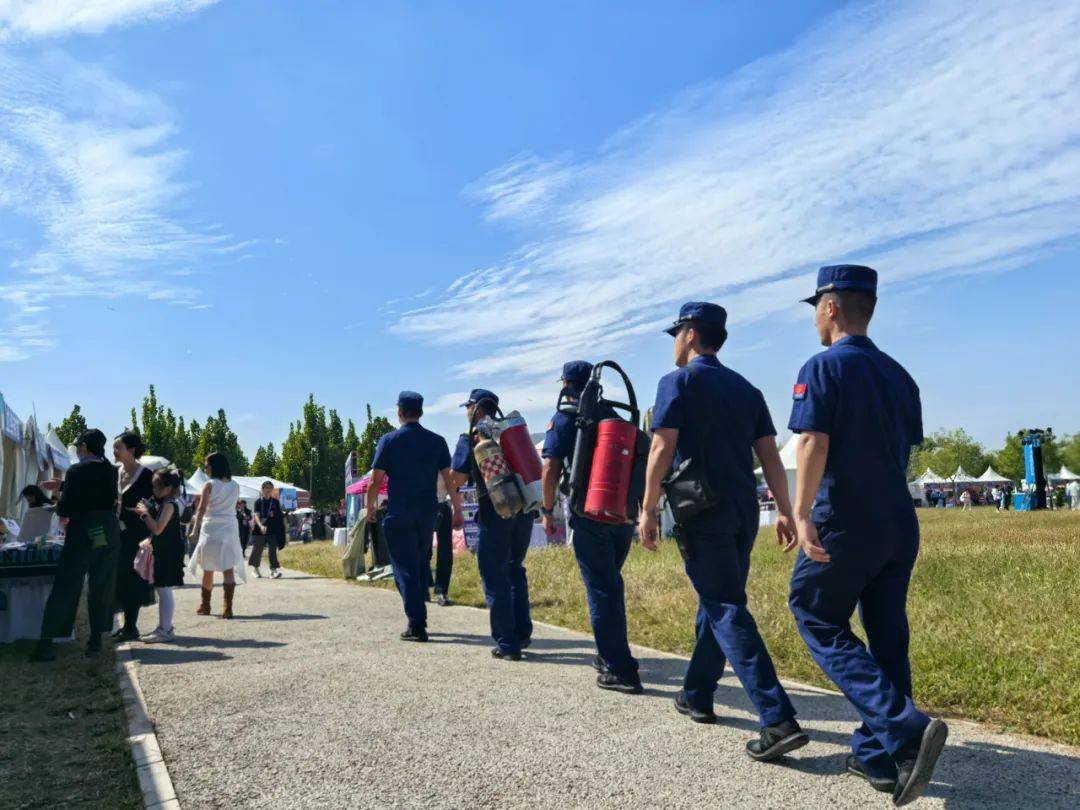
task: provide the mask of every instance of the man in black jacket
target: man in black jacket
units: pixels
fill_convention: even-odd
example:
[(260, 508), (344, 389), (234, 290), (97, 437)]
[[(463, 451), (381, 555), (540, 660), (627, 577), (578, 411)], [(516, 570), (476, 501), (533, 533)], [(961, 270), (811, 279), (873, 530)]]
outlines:
[(88, 601), (90, 632), (86, 654), (94, 657), (101, 649), (101, 634), (110, 630), (120, 542), (120, 525), (115, 511), (118, 494), (118, 472), (116, 466), (104, 460), (106, 437), (99, 429), (89, 429), (76, 439), (76, 450), (80, 460), (68, 470), (56, 512), (59, 517), (68, 519), (65, 544), (60, 558), (58, 571), (45, 607), (40, 640), (32, 656), (33, 661), (49, 661), (55, 658), (51, 639), (72, 634), (84, 577), (88, 577)]

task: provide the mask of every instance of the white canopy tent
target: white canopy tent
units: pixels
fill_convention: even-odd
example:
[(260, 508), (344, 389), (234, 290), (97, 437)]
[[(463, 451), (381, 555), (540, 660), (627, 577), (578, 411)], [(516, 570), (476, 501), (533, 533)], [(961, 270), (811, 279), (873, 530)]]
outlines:
[[(796, 488), (797, 453), (799, 434), (793, 434), (787, 441), (780, 450), (780, 459), (785, 471), (790, 495), (792, 499), (794, 499)], [(760, 467), (755, 470), (755, 475), (759, 476), (763, 476), (763, 471)]]
[(949, 480), (939, 475), (931, 469), (929, 467), (923, 474), (910, 483), (913, 486), (919, 486), (936, 485), (948, 483)]
[(978, 477), (977, 481), (984, 483), (1009, 483), (1010, 479), (997, 473), (991, 466), (988, 466), (986, 471)]
[(1080, 481), (1080, 476), (1070, 471), (1066, 466), (1063, 465), (1058, 473), (1048, 475), (1047, 478), (1052, 481), (1059, 482)]
[(967, 483), (980, 483), (980, 479), (974, 477), (968, 474), (960, 464), (954, 474), (947, 479), (948, 483), (960, 484)]
[[(261, 486), (263, 482), (270, 481), (277, 490), (286, 489), (293, 489), (299, 492), (304, 491), (292, 484), (268, 477), (252, 476), (233, 476), (233, 480), (239, 485), (240, 489), (239, 499), (245, 500), (252, 503), (261, 496)], [(201, 468), (186, 481), (186, 487), (188, 495), (192, 496), (200, 494), (203, 485), (210, 479)]]

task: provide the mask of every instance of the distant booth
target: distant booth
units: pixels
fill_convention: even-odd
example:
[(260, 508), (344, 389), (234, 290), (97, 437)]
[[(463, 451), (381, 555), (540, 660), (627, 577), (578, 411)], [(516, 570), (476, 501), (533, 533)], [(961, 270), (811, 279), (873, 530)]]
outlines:
[[(240, 487), (239, 500), (245, 500), (250, 507), (261, 495), (261, 485), (268, 480), (274, 487), (273, 493), (281, 502), (284, 512), (294, 512), (299, 509), (311, 508), (310, 492), (292, 484), (268, 477), (234, 475), (233, 479)], [(210, 479), (201, 468), (185, 482), (188, 497), (196, 501), (203, 486)]]
[[(784, 469), (790, 496), (794, 501), (796, 487), (797, 454), (799, 434), (793, 434), (787, 441), (780, 450), (780, 459)], [(775, 500), (764, 482), (763, 468), (759, 467), (754, 471), (759, 481), (759, 499), (761, 503), (760, 526), (775, 526), (777, 514)]]
[(64, 539), (63, 530), (54, 514), (52, 506), (30, 508), (20, 494), (26, 486), (37, 485), (48, 494), (55, 493), (63, 476), (72, 463), (73, 456), (53, 430), (42, 433), (34, 416), (22, 421), (0, 394), (0, 643), (37, 638), (40, 634), (43, 610), (57, 570)]

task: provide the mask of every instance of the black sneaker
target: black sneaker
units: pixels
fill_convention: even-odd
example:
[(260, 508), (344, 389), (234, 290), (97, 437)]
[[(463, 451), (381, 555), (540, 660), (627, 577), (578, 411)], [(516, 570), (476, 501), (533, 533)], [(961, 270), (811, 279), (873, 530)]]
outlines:
[(426, 630), (414, 630), (410, 628), (400, 634), (400, 640), (412, 642), (428, 642), (428, 635)]
[(39, 640), (29, 658), (30, 662), (36, 663), (51, 662), (56, 660), (56, 653), (51, 639), (44, 639)]
[(897, 766), (898, 774), (893, 795), (894, 806), (902, 806), (914, 801), (922, 795), (930, 783), (934, 768), (947, 740), (948, 727), (942, 720), (932, 719), (921, 736), (914, 738), (904, 745), (894, 756)]
[(776, 725), (766, 727), (761, 729), (759, 739), (748, 742), (746, 748), (748, 755), (756, 761), (765, 762), (772, 761), (809, 743), (809, 737), (793, 719)]
[(848, 755), (846, 762), (847, 771), (866, 780), (874, 789), (880, 792), (893, 793), (896, 787), (897, 781), (893, 778), (872, 776), (865, 768), (861, 762), (855, 755)]
[(592, 663), (593, 668), (599, 673), (604, 673), (609, 671), (606, 663), (602, 657), (598, 654), (594, 656)]
[(532, 638), (530, 637), (519, 641), (519, 645), (522, 650), (524, 650), (530, 647), (532, 643)]
[(102, 649), (101, 633), (91, 633), (85, 651), (85, 657), (97, 657), (100, 653)]
[(684, 691), (680, 690), (674, 699), (674, 703), (675, 707), (679, 713), (688, 716), (695, 722), (703, 724), (711, 724), (717, 722), (717, 715), (712, 711), (705, 711), (691, 706), (686, 700)]
[(449, 599), (447, 595), (443, 593), (437, 593), (436, 596), (437, 604), (442, 607), (452, 606), (453, 602)]
[(502, 660), (519, 661), (523, 658), (520, 652), (516, 652), (506, 651), (499, 647), (495, 647), (491, 649), (491, 657)]
[(598, 675), (596, 681), (598, 687), (602, 689), (635, 695), (644, 693), (643, 687), (639, 679), (635, 681), (625, 681), (614, 673), (606, 670)]

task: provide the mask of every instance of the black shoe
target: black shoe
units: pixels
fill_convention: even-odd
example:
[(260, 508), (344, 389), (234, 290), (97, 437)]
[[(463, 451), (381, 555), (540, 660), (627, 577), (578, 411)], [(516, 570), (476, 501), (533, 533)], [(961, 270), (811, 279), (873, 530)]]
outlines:
[(598, 675), (596, 681), (598, 687), (602, 689), (635, 695), (644, 693), (643, 687), (639, 679), (635, 681), (625, 681), (614, 673), (606, 670)]
[(532, 638), (530, 637), (525, 639), (520, 640), (519, 647), (524, 650), (530, 647), (532, 643)]
[(499, 647), (495, 647), (491, 649), (491, 657), (502, 660), (519, 661), (523, 658), (520, 652), (516, 652), (506, 651)]
[(846, 762), (847, 771), (866, 780), (874, 789), (880, 792), (893, 793), (895, 789), (897, 782), (894, 778), (872, 776), (865, 768), (855, 755), (848, 755)]
[(56, 653), (51, 639), (44, 639), (39, 640), (29, 658), (29, 661), (34, 663), (51, 662), (56, 660)]
[(408, 629), (399, 635), (402, 640), (412, 642), (428, 642), (428, 635), (426, 630), (418, 630)]
[(120, 641), (126, 629), (122, 627), (111, 632), (110, 637), (115, 641)]
[(593, 668), (599, 673), (604, 673), (609, 671), (608, 666), (602, 657), (598, 654), (594, 656), (592, 663)]
[(453, 602), (449, 599), (447, 595), (443, 593), (437, 593), (436, 596), (437, 604), (442, 607), (452, 606)]
[(796, 721), (792, 719), (773, 726), (768, 726), (761, 729), (759, 739), (750, 741), (746, 746), (747, 753), (752, 759), (762, 762), (772, 761), (809, 743), (809, 738)]
[(942, 720), (932, 719), (921, 736), (912, 739), (893, 755), (897, 765), (898, 774), (893, 795), (894, 806), (903, 806), (919, 798), (929, 786), (935, 765), (944, 747), (948, 734), (948, 727)]
[(675, 707), (679, 713), (688, 716), (695, 722), (703, 724), (711, 724), (717, 722), (717, 715), (712, 711), (705, 711), (691, 706), (686, 700), (684, 691), (681, 689), (674, 699), (674, 703)]
[(97, 633), (92, 633), (89, 638), (85, 651), (86, 657), (96, 657), (100, 654), (102, 647), (101, 634)]

